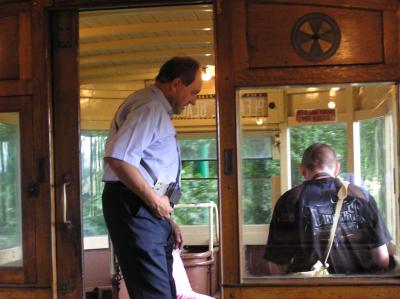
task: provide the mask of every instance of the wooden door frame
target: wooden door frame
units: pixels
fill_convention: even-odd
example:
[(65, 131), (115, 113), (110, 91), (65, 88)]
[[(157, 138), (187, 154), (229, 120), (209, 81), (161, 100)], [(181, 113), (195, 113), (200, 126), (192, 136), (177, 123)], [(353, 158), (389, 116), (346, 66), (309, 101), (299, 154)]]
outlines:
[[(3, 279), (0, 285), (0, 298), (51, 298), (52, 284), (52, 255), (51, 234), (51, 169), (49, 141), (49, 108), (48, 104), (49, 94), (47, 90), (49, 79), (46, 69), (47, 61), (45, 53), (47, 48), (46, 35), (43, 29), (46, 25), (43, 16), (42, 4), (37, 2), (33, 5), (27, 1), (1, 1), (1, 15), (17, 19), (16, 38), (18, 45), (18, 50), (15, 54), (18, 61), (18, 71), (16, 77), (0, 79), (0, 97), (12, 97), (14, 102), (3, 109), (18, 109), (22, 116), (21, 130), (27, 130), (21, 133), (29, 144), (26, 148), (24, 144), (21, 150), (22, 160), (30, 160), (22, 163), (28, 166), (21, 169), (22, 195), (25, 200), (29, 201), (29, 206), (23, 214), (29, 213), (30, 239), (27, 244), (30, 248), (23, 253), (31, 255), (26, 260), (28, 264), (24, 264), (29, 270), (25, 271), (24, 278), (8, 283), (8, 279)], [(29, 192), (29, 197), (25, 194)]]
[[(79, 84), (78, 46), (79, 42), (79, 9), (88, 9), (105, 8), (110, 9), (129, 6), (130, 8), (150, 6), (194, 4), (210, 3), (212, 1), (196, 0), (172, 1), (151, 1), (141, 0), (133, 2), (129, 1), (77, 1), (59, 0), (52, 6), (47, 8), (46, 12), (49, 16), (52, 30), (49, 35), (52, 42), (51, 52), (52, 60), (52, 109), (54, 173), (54, 191), (56, 234), (55, 239), (56, 245), (55, 268), (57, 284), (53, 286), (57, 289), (58, 299), (73, 299), (84, 298), (83, 267), (82, 227), (80, 193), (80, 170), (79, 157), (80, 153)], [(64, 223), (64, 209), (61, 204), (66, 176), (68, 181), (66, 190), (67, 198), (67, 218), (68, 223)]]
[(56, 11), (51, 14), (52, 44), (53, 110), (54, 169), (56, 236), (56, 262), (58, 298), (65, 299), (83, 298), (82, 261), (82, 225), (81, 221), (79, 151), (80, 147), (79, 136), (79, 91), (78, 40), (78, 9)]

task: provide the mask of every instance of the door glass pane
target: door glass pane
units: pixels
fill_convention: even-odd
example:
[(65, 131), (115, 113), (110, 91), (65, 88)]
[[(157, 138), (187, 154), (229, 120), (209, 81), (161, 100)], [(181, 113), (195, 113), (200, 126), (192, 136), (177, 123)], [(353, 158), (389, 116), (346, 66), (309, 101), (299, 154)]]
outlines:
[[(299, 271), (308, 271), (319, 258), (322, 262), (334, 214), (333, 201), (324, 200), (323, 192), (318, 193), (318, 200), (315, 192), (297, 205), (300, 200), (289, 190), (304, 183), (304, 174), (310, 181), (312, 176), (299, 169), (305, 149), (315, 143), (326, 143), (335, 150), (340, 166), (338, 176), (354, 184), (352, 193), (344, 203), (338, 229), (340, 235), (331, 252), (328, 261), (332, 266), (328, 270), (338, 276), (349, 275), (393, 275), (390, 271), (377, 271), (381, 265), (371, 258), (377, 251), (372, 252), (376, 247), (388, 248), (388, 253), (398, 252), (399, 234), (398, 196), (399, 190), (398, 179), (397, 116), (397, 85), (389, 83), (368, 83), (339, 85), (266, 87), (239, 89), (237, 93), (238, 121), (238, 166), (241, 234), (241, 272), (243, 280), (281, 278), (293, 278), (287, 273)], [(367, 231), (362, 223), (367, 223), (374, 228)], [(276, 229), (279, 223), (285, 223), (280, 229)], [(365, 205), (361, 201), (368, 202), (368, 213)], [(292, 210), (288, 208), (292, 202), (294, 206)]]
[(106, 228), (102, 211), (102, 206), (101, 199), (103, 187), (103, 183), (101, 179), (103, 174), (103, 164), (104, 146), (106, 141), (107, 131), (103, 130), (83, 130), (81, 133), (81, 196), (83, 204), (83, 222), (84, 236), (89, 237), (108, 234)]
[(21, 267), (23, 262), (22, 253), (22, 229), (21, 206), (20, 155), (20, 140), (19, 113), (0, 113), (0, 267)]

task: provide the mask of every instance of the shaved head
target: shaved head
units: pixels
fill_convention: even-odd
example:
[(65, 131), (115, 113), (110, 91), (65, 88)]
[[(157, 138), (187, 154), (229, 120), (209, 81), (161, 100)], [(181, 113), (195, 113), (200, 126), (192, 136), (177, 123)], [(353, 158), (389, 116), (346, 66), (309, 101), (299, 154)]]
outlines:
[(326, 144), (322, 143), (314, 143), (306, 149), (303, 155), (301, 164), (309, 170), (313, 170), (316, 168), (322, 168), (327, 167), (330, 169), (334, 168), (338, 161), (337, 156), (335, 152), (332, 147)]

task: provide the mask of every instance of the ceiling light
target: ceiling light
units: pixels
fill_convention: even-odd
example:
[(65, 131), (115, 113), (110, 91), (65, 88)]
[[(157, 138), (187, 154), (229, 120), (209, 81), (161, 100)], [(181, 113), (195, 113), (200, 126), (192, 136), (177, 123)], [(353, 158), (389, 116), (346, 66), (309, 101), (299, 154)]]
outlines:
[(213, 65), (207, 65), (203, 68), (202, 73), (202, 80), (204, 81), (208, 81), (215, 76), (215, 66)]

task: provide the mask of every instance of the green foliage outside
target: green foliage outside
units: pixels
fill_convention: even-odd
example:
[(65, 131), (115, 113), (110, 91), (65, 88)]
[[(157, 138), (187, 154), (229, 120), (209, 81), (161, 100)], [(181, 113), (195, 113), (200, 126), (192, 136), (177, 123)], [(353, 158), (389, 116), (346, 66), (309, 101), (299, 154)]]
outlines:
[[(271, 176), (280, 176), (280, 161), (272, 159), (271, 150), (272, 142), (269, 136), (250, 136), (244, 136), (241, 150), (242, 154), (242, 208), (245, 224), (264, 224), (270, 222), (272, 212), (271, 205)], [(19, 172), (19, 135), (17, 126), (0, 123), (0, 249), (16, 246), (20, 241), (20, 193)], [(83, 204), (83, 224), (85, 237), (107, 234), (102, 212), (101, 195), (103, 187), (101, 180), (103, 172), (103, 158), (107, 131), (83, 131), (81, 137), (81, 196)], [(218, 179), (215, 138), (207, 139), (190, 139), (181, 140), (182, 172), (182, 195), (181, 203), (204, 203), (212, 201), (218, 204)], [(384, 136), (385, 126), (384, 117), (360, 122), (361, 176), (364, 187), (369, 190), (376, 200), (380, 209), (385, 216), (386, 207), (385, 188), (385, 167), (386, 152)], [(341, 174), (347, 172), (346, 124), (327, 124), (315, 126), (298, 126), (290, 129), (292, 180), (292, 186), (299, 184), (303, 179), (297, 171), (304, 150), (313, 142), (322, 142), (330, 144), (336, 150), (341, 162)], [(178, 224), (192, 225), (208, 223), (208, 209), (175, 209), (174, 217)]]
[[(271, 203), (271, 176), (280, 176), (280, 160), (272, 160), (272, 139), (266, 135), (244, 135), (241, 149), (242, 155), (242, 209), (245, 224), (264, 224), (270, 222), (272, 212)], [(182, 163), (182, 194), (181, 203), (195, 203), (218, 202), (218, 178), (216, 154), (216, 140), (212, 137), (200, 139), (188, 139), (180, 140)], [(88, 131), (82, 133), (82, 151), (82, 192), (84, 231), (85, 236), (103, 235), (107, 233), (102, 213), (101, 200), (101, 194), (103, 186), (101, 182), (102, 172), (102, 160), (106, 135), (105, 131)], [(337, 151), (341, 164), (341, 174), (347, 173), (347, 129), (345, 124), (338, 123), (313, 126), (309, 125), (290, 128), (292, 181), (292, 186), (299, 184), (304, 180), (298, 172), (298, 166), (301, 161), (302, 154), (307, 147), (315, 142), (323, 142), (331, 145)], [(369, 187), (377, 186), (378, 193), (374, 194), (382, 211), (385, 209), (384, 184), (385, 150), (382, 146), (384, 125), (383, 118), (372, 120), (360, 123), (361, 145), (361, 170), (363, 179)], [(185, 208), (175, 210), (174, 219), (178, 224), (195, 225), (208, 223), (208, 209), (197, 209)], [(84, 155), (83, 151), (90, 151)]]
[(347, 173), (347, 131), (346, 124), (340, 123), (336, 124), (312, 125), (301, 126), (290, 128), (290, 143), (291, 165), (291, 173), (292, 185), (293, 187), (299, 185), (303, 180), (303, 178), (299, 172), (298, 167), (301, 162), (303, 153), (307, 147), (314, 143), (326, 143), (333, 147), (337, 154), (341, 165), (340, 174)]
[(243, 175), (242, 186), (243, 190), (242, 193), (242, 207), (244, 215), (244, 224), (261, 224), (270, 223), (272, 215), (272, 201), (271, 176), (280, 176), (280, 164), (279, 160), (266, 159), (248, 160), (244, 159), (242, 162)]
[[(214, 137), (209, 139), (191, 139), (179, 140), (180, 144), (182, 164), (182, 181), (182, 197), (179, 203), (184, 203), (188, 204), (213, 202), (218, 204), (218, 179), (216, 152), (216, 141)], [(205, 208), (183, 208), (174, 210), (174, 220), (181, 225), (194, 225), (207, 224), (209, 220), (209, 210)]]
[(363, 187), (367, 189), (375, 199), (379, 208), (382, 213), (384, 218), (386, 218), (386, 202), (385, 189), (386, 185), (385, 178), (386, 167), (385, 163), (386, 159), (386, 155), (385, 140), (385, 121), (384, 117), (377, 118), (360, 122), (360, 136), (361, 144), (360, 148), (361, 154), (361, 178)]
[(105, 224), (102, 211), (102, 201), (101, 199), (103, 187), (102, 179), (103, 171), (103, 163), (104, 149), (107, 133), (106, 131), (84, 131), (81, 135), (81, 188), (82, 212), (84, 236), (90, 236), (103, 235), (107, 234), (107, 230)]
[(19, 142), (19, 130), (18, 126), (4, 123), (0, 123), (0, 250), (17, 246), (21, 244), (21, 231), (20, 188), (20, 179)]
[(272, 214), (272, 195), (271, 176), (280, 176), (280, 160), (272, 160), (272, 136), (264, 133), (244, 132), (242, 134), (241, 150), (242, 160), (241, 170), (242, 206), (244, 224), (264, 224), (270, 222)]

